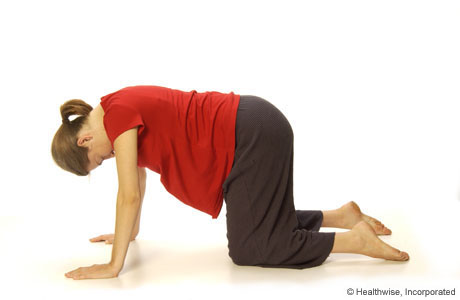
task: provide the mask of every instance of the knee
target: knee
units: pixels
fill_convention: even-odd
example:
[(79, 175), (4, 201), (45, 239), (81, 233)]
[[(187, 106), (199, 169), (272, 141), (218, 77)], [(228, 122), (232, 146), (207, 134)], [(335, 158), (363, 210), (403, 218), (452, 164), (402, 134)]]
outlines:
[(261, 252), (259, 248), (255, 247), (229, 247), (229, 256), (232, 260), (234, 264), (241, 266), (260, 266), (279, 265), (281, 262), (272, 257), (266, 253)]
[(272, 258), (264, 258), (252, 251), (250, 253), (245, 251), (235, 252), (237, 251), (229, 251), (229, 255), (232, 260), (234, 264), (241, 266), (278, 266), (282, 264), (282, 262)]
[(230, 250), (229, 252), (229, 256), (233, 262), (235, 264), (241, 266), (247, 266), (254, 265), (254, 264), (249, 257), (240, 253)]
[(229, 256), (233, 262), (235, 264), (241, 266), (253, 266), (258, 264), (259, 263), (257, 258), (254, 254), (254, 251), (250, 251), (247, 247), (240, 247), (230, 246), (229, 244)]
[(251, 265), (246, 259), (240, 256), (233, 255), (229, 254), (230, 257), (233, 263), (240, 266), (247, 266)]

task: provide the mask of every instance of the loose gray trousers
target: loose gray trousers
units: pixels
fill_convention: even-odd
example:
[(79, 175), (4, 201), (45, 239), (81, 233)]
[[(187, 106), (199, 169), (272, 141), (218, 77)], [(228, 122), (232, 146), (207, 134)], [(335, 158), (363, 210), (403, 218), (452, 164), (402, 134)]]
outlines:
[(229, 255), (235, 264), (268, 267), (277, 267), (301, 269), (318, 266), (324, 262), (331, 252), (335, 236), (335, 232), (318, 232), (323, 220), (322, 211), (302, 210), (295, 210), (293, 199), (293, 146), (294, 138), (292, 129), (287, 119), (276, 107), (266, 100), (257, 96), (241, 95), (236, 121), (235, 136), (236, 142), (233, 166), (222, 186), (227, 210), (227, 232)]

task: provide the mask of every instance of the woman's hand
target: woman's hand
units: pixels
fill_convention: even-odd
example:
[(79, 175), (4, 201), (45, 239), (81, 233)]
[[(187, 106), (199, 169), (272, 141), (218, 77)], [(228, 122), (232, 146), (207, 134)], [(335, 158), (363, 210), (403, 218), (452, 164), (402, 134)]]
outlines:
[(75, 280), (88, 279), (97, 279), (110, 278), (117, 277), (120, 270), (109, 264), (96, 264), (89, 267), (81, 267), (65, 274), (66, 278), (71, 278)]
[[(91, 242), (104, 242), (104, 240), (106, 244), (113, 244), (114, 238), (114, 234), (104, 234), (90, 239)], [(131, 237), (131, 241), (135, 240), (135, 237)]]

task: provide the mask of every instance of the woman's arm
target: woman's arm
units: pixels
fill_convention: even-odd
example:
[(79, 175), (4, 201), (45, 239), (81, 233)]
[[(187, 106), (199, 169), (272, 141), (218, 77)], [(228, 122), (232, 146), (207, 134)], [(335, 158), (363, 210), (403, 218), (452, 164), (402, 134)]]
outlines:
[(137, 163), (137, 127), (124, 132), (114, 142), (114, 148), (116, 155), (116, 160), (119, 186), (117, 198), (116, 213), (115, 236), (112, 251), (112, 258), (109, 264), (114, 267), (118, 274), (121, 270), (123, 266), (129, 244), (141, 205), (141, 196)]
[(145, 194), (146, 184), (146, 172), (145, 168), (138, 167), (138, 171), (139, 183), (139, 187), (141, 199), (141, 201), (139, 209), (135, 226), (133, 230), (132, 236), (132, 240), (134, 240), (137, 236), (139, 232), (140, 219), (141, 215), (143, 199)]
[(126, 131), (119, 136), (114, 142), (114, 148), (116, 155), (116, 161), (119, 185), (118, 189), (116, 209), (116, 215), (115, 234), (112, 252), (112, 257), (110, 263), (82, 268), (79, 268), (66, 274), (66, 276), (75, 279), (104, 278), (117, 277), (123, 266), (127, 251), (136, 222), (140, 218), (138, 217), (141, 204), (141, 195), (138, 169), (137, 164), (137, 127)]
[[(145, 194), (146, 182), (146, 172), (145, 168), (139, 167), (138, 170), (140, 190), (141, 200), (141, 202), (137, 216), (136, 224), (135, 224), (131, 237), (131, 241), (135, 240), (139, 232), (140, 219), (142, 208), (143, 199)], [(107, 244), (113, 244), (114, 238), (114, 234), (103, 234), (96, 237), (90, 239), (91, 242), (104, 242)]]

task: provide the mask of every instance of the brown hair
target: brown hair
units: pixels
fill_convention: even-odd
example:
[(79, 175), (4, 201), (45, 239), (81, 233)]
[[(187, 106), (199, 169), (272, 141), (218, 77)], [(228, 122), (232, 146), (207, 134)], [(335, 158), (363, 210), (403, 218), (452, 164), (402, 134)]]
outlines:
[[(87, 121), (89, 113), (94, 109), (88, 104), (82, 100), (74, 99), (65, 102), (60, 108), (62, 120), (62, 124), (57, 131), (53, 139), (51, 149), (52, 156), (56, 164), (63, 169), (80, 176), (85, 176), (90, 173), (86, 170), (89, 164), (88, 155), (88, 148), (77, 146), (77, 135), (81, 128)], [(77, 115), (79, 116), (70, 122), (69, 116)]]

